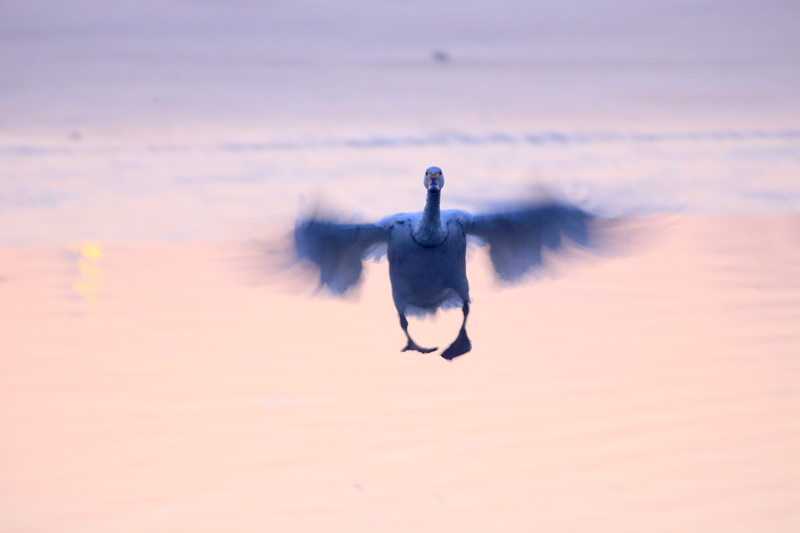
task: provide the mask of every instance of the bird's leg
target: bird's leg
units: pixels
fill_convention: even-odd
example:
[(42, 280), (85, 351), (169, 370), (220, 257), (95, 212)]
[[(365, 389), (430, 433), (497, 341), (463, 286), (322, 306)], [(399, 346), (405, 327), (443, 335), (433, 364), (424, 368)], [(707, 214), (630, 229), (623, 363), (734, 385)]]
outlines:
[(413, 341), (408, 332), (408, 322), (404, 314), (400, 312), (400, 324), (408, 340), (407, 345), (400, 351), (414, 350), (423, 353), (429, 353), (437, 350), (439, 348), (423, 348), (419, 346)]
[(469, 315), (469, 306), (467, 302), (462, 306), (463, 318), (462, 326), (457, 338), (445, 351), (440, 354), (443, 358), (450, 360), (471, 351), (472, 346), (465, 329), (468, 313)]

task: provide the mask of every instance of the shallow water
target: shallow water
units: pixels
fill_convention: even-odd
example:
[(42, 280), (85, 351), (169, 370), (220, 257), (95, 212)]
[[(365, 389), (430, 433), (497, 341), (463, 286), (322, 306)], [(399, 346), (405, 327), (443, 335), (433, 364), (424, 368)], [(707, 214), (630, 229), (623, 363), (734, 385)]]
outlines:
[[(659, 531), (796, 531), (800, 526), (800, 184), (800, 112), (796, 7), (786, 4), (567, 2), (555, 7), (526, 2), (409, 4), (308, 2), (288, 5), (145, 2), (85, 2), (6, 3), (0, 73), (0, 527), (3, 531), (458, 530)], [(323, 203), (367, 219), (422, 207), (422, 171), (433, 163), (445, 169), (445, 206), (481, 210), (495, 202), (547, 190), (607, 214), (647, 214), (624, 253), (560, 260), (557, 275), (510, 290), (494, 286), (483, 251), (474, 250), (469, 267), (473, 301), (469, 329), (475, 350), (450, 364), (435, 355), (399, 353), (404, 341), (390, 297), (386, 263), (371, 264), (358, 300), (306, 298), (312, 290), (290, 275), (267, 275), (250, 242), (282, 236), (303, 204)], [(420, 344), (446, 346), (459, 330), (460, 314), (452, 312), (410, 326)]]
[[(475, 304), (469, 320), (474, 351), (451, 364), (434, 355), (398, 353), (403, 340), (390, 299), (385, 264), (373, 266), (359, 303), (305, 299), (276, 286), (246, 287), (229, 263), (235, 248), (219, 243), (102, 245), (98, 259), (45, 247), (2, 247), (4, 300), (16, 303), (3, 309), (5, 354), (2, 371), (3, 512), (6, 530), (135, 531), (143, 528), (216, 531), (232, 528), (484, 530), (497, 525), (516, 532), (538, 527), (572, 530), (792, 531), (796, 528), (800, 401), (798, 353), (800, 220), (796, 217), (688, 217), (671, 224), (658, 245), (637, 255), (579, 267), (565, 279), (497, 292), (479, 257), (470, 266)], [(447, 344), (459, 329), (458, 312), (411, 325), (422, 343)]]

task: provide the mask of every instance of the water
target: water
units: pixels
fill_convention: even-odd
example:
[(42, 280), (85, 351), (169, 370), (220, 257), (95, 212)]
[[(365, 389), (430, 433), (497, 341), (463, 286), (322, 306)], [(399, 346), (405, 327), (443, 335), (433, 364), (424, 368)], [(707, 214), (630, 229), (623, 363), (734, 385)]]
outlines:
[[(800, 131), (796, 7), (750, 3), (516, 3), (295, 3), (282, 6), (204, 2), (56, 3), (6, 3), (0, 25), (4, 41), (0, 82), (0, 334), (0, 529), (14, 531), (264, 530), (503, 530), (794, 531), (798, 528), (800, 293)], [(247, 243), (286, 232), (302, 203), (320, 198), (342, 211), (370, 219), (423, 206), (422, 173), (431, 164), (445, 169), (444, 205), (477, 210), (542, 187), (609, 214), (659, 212), (630, 254), (565, 263), (555, 279), (499, 291), (480, 252), (469, 264), (474, 302), (469, 323), (475, 350), (449, 365), (438, 357), (398, 353), (404, 341), (392, 304), (385, 263), (370, 266), (359, 300), (310, 299), (284, 277), (265, 276), (255, 287)], [(461, 325), (458, 312), (411, 324), (420, 344), (448, 345)]]

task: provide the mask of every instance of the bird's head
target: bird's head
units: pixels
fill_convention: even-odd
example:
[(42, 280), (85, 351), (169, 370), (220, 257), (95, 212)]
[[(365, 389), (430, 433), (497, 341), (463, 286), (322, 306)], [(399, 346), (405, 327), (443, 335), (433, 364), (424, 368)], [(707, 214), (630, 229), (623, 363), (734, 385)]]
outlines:
[(430, 192), (439, 192), (444, 184), (444, 178), (441, 169), (433, 165), (426, 170), (424, 182), (425, 188)]

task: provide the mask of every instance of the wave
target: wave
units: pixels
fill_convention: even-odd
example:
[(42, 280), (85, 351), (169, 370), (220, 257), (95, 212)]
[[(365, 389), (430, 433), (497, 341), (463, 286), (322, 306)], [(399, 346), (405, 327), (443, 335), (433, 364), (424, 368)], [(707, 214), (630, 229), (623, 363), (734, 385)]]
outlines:
[[(800, 129), (758, 130), (729, 130), (698, 132), (644, 132), (622, 133), (609, 132), (575, 133), (551, 131), (517, 134), (497, 132), (477, 134), (471, 133), (451, 132), (417, 136), (375, 135), (371, 136), (315, 139), (298, 141), (286, 140), (276, 140), (260, 142), (224, 142), (210, 145), (192, 144), (153, 144), (142, 147), (150, 152), (183, 152), (216, 150), (221, 152), (262, 151), (282, 151), (348, 148), (358, 149), (424, 147), (432, 146), (517, 145), (546, 145), (632, 143), (694, 143), (783, 140), (790, 141), (800, 139)], [(113, 153), (129, 151), (131, 147), (115, 147), (91, 145), (82, 146), (70, 145), (46, 145), (26, 144), (0, 146), (0, 154), (22, 156), (67, 155), (78, 153)]]

